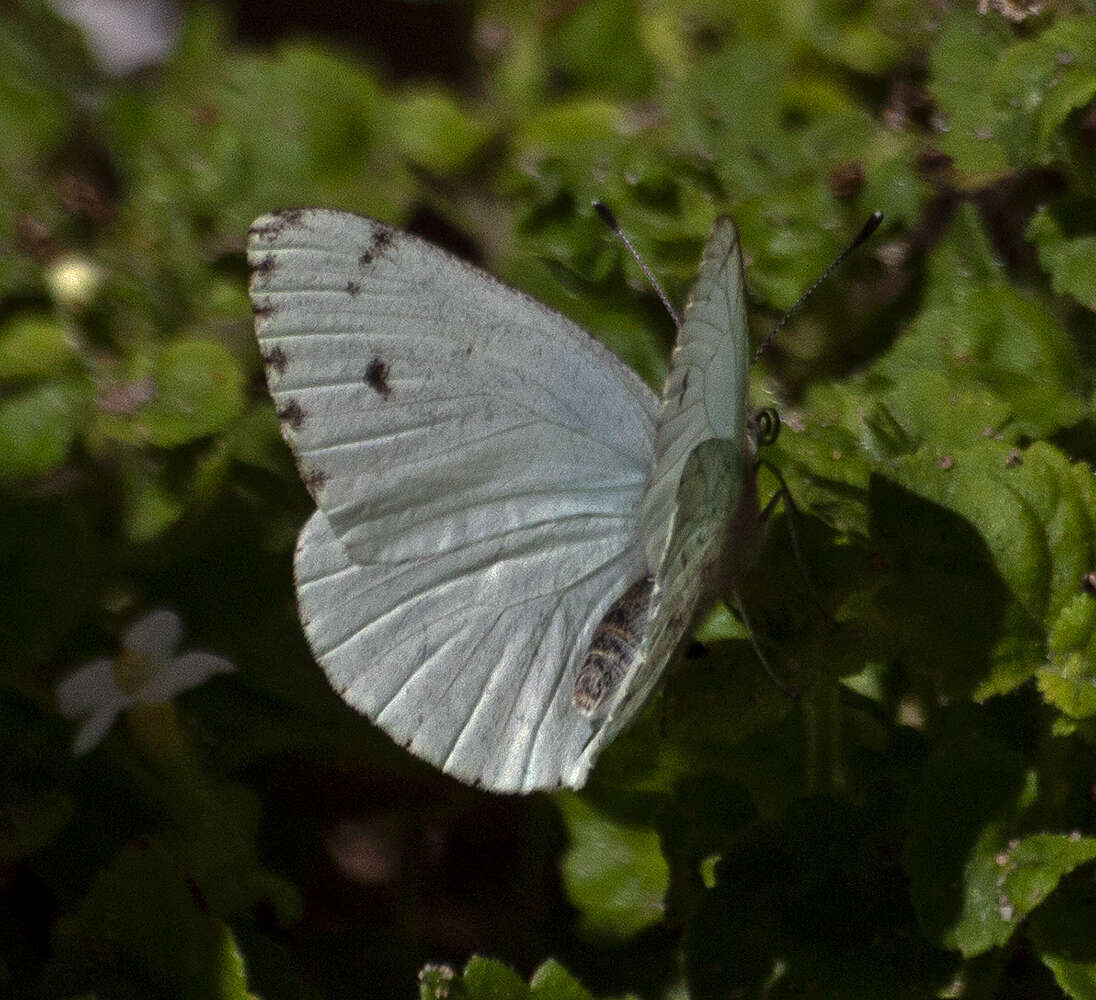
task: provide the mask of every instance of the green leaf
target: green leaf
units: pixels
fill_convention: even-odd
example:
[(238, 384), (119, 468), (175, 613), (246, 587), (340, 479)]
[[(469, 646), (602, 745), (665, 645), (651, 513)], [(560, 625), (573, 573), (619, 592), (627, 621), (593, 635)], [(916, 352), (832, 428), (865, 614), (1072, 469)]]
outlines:
[(668, 867), (661, 853), (658, 834), (652, 830), (617, 824), (575, 794), (562, 794), (556, 798), (567, 825), (571, 842), (561, 864), (564, 883), (569, 897), (582, 914), (580, 925), (584, 936), (607, 941), (623, 940), (662, 920), (664, 898), (669, 882)]
[(1096, 839), (1079, 835), (1037, 834), (1009, 844), (995, 859), (999, 870), (996, 881), (1000, 891), (999, 904), (1003, 916), (1008, 912), (1009, 918), (1021, 919), (1042, 903), (1055, 889), (1063, 876), (1096, 857)]
[[(234, 357), (218, 343), (200, 338), (183, 338), (167, 345), (151, 361), (151, 384), (147, 399), (138, 399), (120, 414), (104, 413), (100, 415), (100, 424), (107, 433), (120, 440), (135, 444), (148, 443), (162, 447), (174, 447), (225, 430), (243, 409), (244, 402), (242, 373)], [(138, 359), (138, 364), (149, 365), (149, 359)]]
[[(569, 90), (594, 90), (607, 95), (641, 102), (654, 80), (653, 68), (642, 39), (637, 32), (641, 5), (634, 0), (604, 0), (599, 3), (560, 8), (546, 17), (548, 29), (538, 41), (548, 65), (551, 76)], [(609, 51), (628, 53), (624, 59), (604, 58)]]
[(1086, 308), (1096, 311), (1096, 200), (1086, 196), (1073, 196), (1059, 199), (1037, 212), (1032, 219), (1026, 234), (1037, 246), (1041, 265), (1050, 274), (1053, 289), (1057, 294), (1069, 295)]
[(121, 480), (124, 502), (124, 521), (126, 534), (134, 543), (141, 544), (149, 542), (177, 523), (186, 511), (181, 489), (147, 456), (139, 453), (121, 464)]
[[(736, 210), (736, 221), (740, 231), (744, 251), (751, 263), (747, 273), (747, 282), (753, 294), (780, 309), (789, 308), (813, 282), (828, 262), (832, 261), (856, 231), (849, 222), (847, 209), (837, 204), (824, 186), (815, 182), (743, 201)], [(788, 349), (804, 352), (805, 338), (802, 331)]]
[(61, 925), (54, 962), (49, 975), (52, 995), (70, 995), (84, 990), (104, 995), (128, 996), (142, 984), (147, 996), (166, 993), (181, 998), (228, 1000), (251, 1000), (242, 956), (226, 925), (209, 914), (190, 876), (159, 846), (152, 844), (142, 847), (126, 847), (109, 868), (97, 877), (78, 914)]
[(667, 107), (672, 133), (679, 147), (720, 159), (724, 171), (738, 182), (733, 189), (758, 194), (768, 187), (760, 181), (757, 161), (746, 163), (749, 149), (765, 150), (767, 155), (761, 170), (772, 170), (771, 162), (779, 158), (781, 91), (787, 52), (780, 39), (739, 37), (728, 41), (718, 53), (694, 60), (687, 74), (671, 93)]
[(911, 224), (920, 214), (922, 204), (928, 198), (928, 185), (915, 169), (915, 154), (913, 142), (909, 136), (885, 131), (874, 130), (867, 140), (862, 154), (864, 182), (856, 203), (866, 212), (880, 210), (889, 224)]
[[(1039, 628), (1011, 595), (994, 564), (990, 549), (974, 524), (930, 494), (926, 499), (925, 479), (951, 474), (929, 461), (909, 459), (918, 470), (902, 480), (907, 489), (881, 476), (874, 479), (870, 496), (872, 558), (865, 599), (854, 604), (868, 633), (879, 636), (882, 647), (874, 656), (898, 659), (903, 665), (925, 679), (945, 697), (961, 697), (1009, 690), (1029, 679), (1042, 660)], [(965, 481), (970, 492), (983, 497), (983, 479), (975, 471)], [(955, 469), (967, 467), (964, 458), (957, 458)]]
[(267, 55), (236, 49), (226, 58), (227, 17), (222, 9), (208, 4), (189, 8), (176, 49), (147, 91), (118, 87), (106, 111), (106, 134), (128, 190), (127, 236), (155, 261), (171, 261), (170, 276), (187, 284), (209, 276), (205, 259), (212, 226), (218, 242), (238, 241), (252, 219), (270, 208), (304, 204), (335, 204), (387, 218), (397, 217), (412, 195), (410, 173), (392, 150), (399, 148), (394, 122), (395, 96), (384, 91), (371, 67), (317, 44), (290, 41)]
[(56, 374), (56, 369), (74, 360), (75, 353), (62, 325), (54, 319), (29, 312), (19, 312), (0, 327), (0, 379), (14, 379)]
[(897, 5), (883, 3), (858, 5), (845, 3), (840, 0), (826, 0), (811, 7), (812, 40), (826, 56), (858, 72), (870, 74), (885, 74), (901, 57), (902, 47), (894, 24), (888, 24), (889, 8)]
[(930, 77), (928, 86), (939, 107), (938, 134), (934, 137), (935, 146), (953, 159), (956, 172), (965, 186), (975, 187), (990, 183), (1010, 166), (1007, 155), (998, 133), (1008, 116), (995, 102), (985, 83), (1007, 45), (1010, 33), (1002, 19), (977, 16), (971, 8), (954, 8), (948, 13), (945, 25), (930, 53)]
[(458, 976), (450, 966), (428, 965), (419, 970), (420, 1000), (593, 1000), (593, 996), (559, 962), (549, 959), (535, 970), (528, 985), (508, 966), (497, 960), (475, 956), (469, 960), (462, 976)]
[(1096, 1000), (1096, 944), (1092, 932), (1096, 916), (1096, 884), (1086, 872), (1086, 877), (1077, 877), (1067, 880), (1030, 918), (1029, 937), (1038, 956), (1052, 971), (1060, 987), (1075, 1000)]
[(1028, 770), (1023, 759), (1004, 745), (982, 737), (968, 736), (940, 743), (923, 769), (919, 784), (910, 795), (907, 806), (909, 832), (902, 861), (910, 879), (910, 893), (922, 930), (930, 941), (942, 947), (959, 949), (967, 956), (979, 954), (1008, 940), (1022, 919), (1017, 905), (1002, 894), (997, 880), (1003, 869), (998, 859), (1007, 849), (1022, 811), (1035, 800), (1034, 774)]
[(62, 382), (51, 381), (22, 391), (0, 401), (0, 480), (15, 481), (30, 479), (48, 474), (63, 464), (76, 437), (84, 422), (89, 402), (87, 388), (80, 381)]
[(1040, 690), (1045, 698), (1072, 719), (1082, 719), (1096, 716), (1096, 597), (1089, 593), (1079, 593), (1065, 606), (1054, 623), (1049, 636), (1051, 664), (1038, 670), (1037, 675)]
[(1024, 167), (1058, 160), (1083, 175), (1087, 165), (1082, 151), (1079, 164), (1066, 124), (1072, 112), (1087, 105), (1096, 92), (1096, 61), (1092, 56), (1096, 42), (1096, 17), (1063, 18), (1038, 37), (1009, 44), (1009, 33), (1003, 19), (976, 16), (971, 10), (956, 9), (949, 14), (948, 23), (931, 56), (932, 78), (930, 87), (941, 109), (943, 134), (936, 141), (941, 150), (953, 157), (961, 181), (968, 186), (981, 186), (1002, 173), (1006, 166)]
[[(524, 119), (513, 138), (513, 160), (524, 166), (530, 180), (539, 190), (541, 201), (546, 204), (565, 193), (571, 195), (578, 204), (588, 204), (587, 193), (592, 198), (607, 166), (616, 162), (625, 143), (622, 135), (623, 109), (600, 98), (556, 104)], [(603, 189), (600, 195), (608, 199)]]
[(0, 151), (0, 167), (7, 182), (24, 175), (28, 168), (55, 147), (62, 138), (76, 112), (75, 96), (88, 81), (88, 64), (77, 29), (61, 19), (44, 4), (20, 11), (20, 16), (5, 12), (4, 29), (0, 34), (0, 61), (6, 68), (0, 76), (0, 130), (10, 138)]
[[(1048, 669), (1041, 647), (1067, 605), (1074, 608), (1083, 576), (1096, 561), (1096, 541), (1091, 494), (1082, 468), (1076, 472), (1061, 453), (1041, 442), (1020, 453), (988, 441), (956, 453), (944, 464), (922, 454), (903, 460), (892, 475), (908, 490), (951, 511), (979, 532), (980, 542), (962, 541), (958, 525), (945, 531), (907, 517), (906, 531), (915, 549), (894, 578), (897, 604), (906, 603), (907, 611), (899, 620), (912, 627), (907, 654), (917, 660), (916, 635), (922, 630), (923, 648), (942, 665), (962, 648), (965, 655), (937, 680), (942, 684), (947, 675), (977, 679), (980, 662), (987, 671), (974, 692), (979, 699), (1008, 690), (1037, 674), (1043, 684), (1064, 671), (1083, 684), (1096, 667), (1087, 657), (1083, 618), (1079, 634), (1066, 618), (1058, 637), (1059, 651)], [(933, 581), (932, 561), (926, 555), (939, 547), (938, 569), (948, 573)], [(977, 568), (989, 560), (1007, 591)], [(949, 623), (938, 633), (933, 621)], [(972, 583), (980, 576), (984, 582), (977, 588)]]
[(1020, 455), (988, 441), (984, 445), (956, 455), (953, 466), (943, 469), (922, 461), (902, 463), (900, 477), (907, 486), (965, 516), (978, 529), (992, 552), (998, 571), (1032, 618), (1049, 626), (1080, 589), (1082, 578), (1096, 560), (1096, 546), (1089, 500), (1065, 456), (1048, 444), (1036, 443)]
[[(217, 781), (196, 769), (193, 762), (187, 762), (188, 771), (181, 768), (172, 774), (175, 784), (163, 794), (163, 806), (170, 815), (169, 832), (165, 834), (175, 854), (202, 888), (213, 912), (220, 914), (248, 913), (261, 902), (270, 904), (280, 923), (287, 925), (299, 918), (302, 904), (296, 885), (264, 866), (257, 844), (262, 804), (255, 791), (241, 784)], [(139, 726), (144, 721), (146, 729), (155, 729), (158, 717), (154, 714), (141, 716), (145, 705), (131, 712)]]
[(442, 90), (421, 88), (405, 92), (395, 106), (394, 124), (399, 150), (411, 163), (440, 174), (456, 172), (468, 166), (490, 136), (491, 128), (485, 120), (463, 107), (449, 94)]
[(475, 956), (469, 960), (463, 975), (463, 982), (468, 1000), (527, 1000), (530, 995), (529, 987), (513, 969), (497, 960)]
[(160, 357), (155, 375), (156, 396), (145, 409), (144, 416), (151, 443), (168, 447), (221, 431), (241, 410), (243, 405), (242, 374), (234, 358), (220, 344), (200, 339), (182, 339), (170, 344)]
[(1064, 17), (1036, 38), (1015, 43), (1003, 53), (989, 75), (986, 90), (1000, 107), (1009, 108), (1011, 113), (1004, 136), (1013, 163), (1047, 162), (1066, 150), (1055, 148), (1054, 133), (1060, 131), (1071, 113), (1089, 103), (1096, 91), (1096, 16)]
[(535, 970), (530, 981), (530, 997), (545, 1000), (593, 1000), (592, 994), (560, 964), (550, 958)]
[(925, 305), (909, 330), (870, 372), (879, 399), (913, 445), (929, 444), (937, 457), (993, 434), (1016, 442), (1023, 437), (1043, 437), (1083, 419), (1089, 408), (1081, 393), (1080, 363), (1075, 346), (1044, 305), (1027, 299), (1005, 284), (1000, 265), (993, 258), (975, 213), (968, 207), (958, 214), (945, 241), (933, 254)]

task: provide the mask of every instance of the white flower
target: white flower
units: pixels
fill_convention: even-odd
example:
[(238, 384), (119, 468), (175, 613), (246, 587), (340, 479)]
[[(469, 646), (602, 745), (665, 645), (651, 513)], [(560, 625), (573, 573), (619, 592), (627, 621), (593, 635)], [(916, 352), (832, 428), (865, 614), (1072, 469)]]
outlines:
[(64, 254), (51, 263), (44, 275), (45, 282), (55, 302), (64, 307), (74, 311), (82, 310), (93, 302), (103, 282), (103, 271), (99, 266), (86, 258), (73, 254)]
[(176, 4), (167, 0), (52, 0), (53, 9), (62, 17), (83, 30), (90, 50), (105, 72), (115, 75), (124, 75), (143, 66), (162, 62), (173, 49), (178, 34), (179, 16)]
[(60, 681), (57, 687), (57, 700), (60, 713), (66, 718), (74, 720), (85, 718), (73, 741), (73, 754), (86, 754), (103, 739), (119, 712), (135, 704), (161, 703), (188, 689), (199, 685), (214, 674), (234, 671), (235, 665), (227, 659), (211, 653), (196, 651), (174, 655), (182, 632), (181, 621), (173, 611), (155, 610), (131, 625), (123, 637), (122, 650), (116, 658), (97, 658), (80, 667)]

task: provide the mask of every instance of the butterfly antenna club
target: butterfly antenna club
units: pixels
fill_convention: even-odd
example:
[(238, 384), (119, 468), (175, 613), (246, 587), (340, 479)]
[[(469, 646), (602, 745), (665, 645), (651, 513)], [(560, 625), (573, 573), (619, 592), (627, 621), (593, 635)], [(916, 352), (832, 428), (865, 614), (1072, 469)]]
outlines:
[(612, 211), (602, 202), (596, 200), (591, 203), (595, 211), (603, 221), (615, 234), (622, 242), (640, 267), (678, 328), (681, 326), (681, 318), (677, 311), (650, 268), (641, 256), (629, 238), (622, 229)]
[(869, 239), (884, 219), (882, 212), (876, 211), (868, 219), (854, 238), (823, 271), (800, 297), (782, 316), (759, 345), (754, 356), (755, 363), (769, 347), (780, 331), (799, 310), (817, 289), (853, 252)]

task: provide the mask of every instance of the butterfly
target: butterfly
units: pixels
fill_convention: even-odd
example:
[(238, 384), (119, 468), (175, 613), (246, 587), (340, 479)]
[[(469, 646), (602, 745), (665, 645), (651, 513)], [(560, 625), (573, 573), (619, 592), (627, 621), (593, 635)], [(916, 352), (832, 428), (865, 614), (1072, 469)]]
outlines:
[(465, 782), (501, 793), (582, 786), (600, 752), (643, 708), (695, 617), (710, 596), (732, 589), (758, 557), (760, 517), (756, 480), (758, 448), (776, 431), (771, 420), (746, 408), (749, 351), (742, 254), (735, 225), (727, 216), (716, 221), (684, 312), (661, 400), (612, 353), (569, 319), (428, 243), (377, 220), (332, 210), (300, 209), (266, 215), (250, 226), (248, 256), (256, 331), (280, 425), (316, 505), (296, 544), (295, 577), (301, 619), (312, 651), (339, 695), (415, 754)]

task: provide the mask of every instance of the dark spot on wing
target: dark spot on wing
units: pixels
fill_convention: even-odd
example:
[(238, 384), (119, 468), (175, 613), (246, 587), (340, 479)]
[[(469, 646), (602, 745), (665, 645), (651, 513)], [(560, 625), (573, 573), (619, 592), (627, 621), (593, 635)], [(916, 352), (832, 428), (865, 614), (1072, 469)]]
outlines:
[(484, 785), (483, 786), (482, 776), (478, 776), (473, 779), (471, 784), (473, 788), (479, 789), (483, 789)]
[(471, 356), (473, 349), (474, 345), (470, 343), (467, 346), (465, 350), (465, 356)]
[(374, 357), (366, 369), (363, 380), (367, 384), (385, 400), (389, 399), (392, 393), (392, 389), (388, 381), (391, 367), (379, 357)]
[(258, 318), (263, 319), (268, 318), (274, 314), (277, 310), (277, 306), (269, 299), (257, 300), (253, 302), (253, 314)]
[(257, 277), (268, 278), (273, 274), (276, 266), (276, 257), (272, 254), (268, 254), (252, 267), (253, 275)]
[(291, 209), (275, 213), (271, 216), (272, 220), (262, 225), (252, 225), (249, 230), (249, 235), (253, 237), (261, 237), (273, 241), (281, 235), (285, 228), (298, 225), (303, 215), (303, 209)]
[(290, 400), (277, 414), (281, 423), (286, 424), (294, 430), (299, 430), (303, 424), (305, 419), (305, 412), (296, 400)]
[(287, 368), (289, 359), (287, 354), (282, 347), (274, 347), (263, 354), (263, 360), (265, 367), (274, 369), (279, 374), (284, 374)]
[(319, 493), (327, 482), (328, 476), (323, 470), (317, 468), (310, 471), (303, 475), (303, 481), (306, 488), (312, 497), (317, 500)]
[(688, 387), (690, 370), (686, 369), (683, 377), (681, 390), (678, 401), (679, 405), (683, 405), (684, 396)]
[(392, 241), (392, 232), (388, 229), (378, 227), (373, 234), (369, 245), (362, 253), (359, 258), (359, 265), (363, 268), (367, 267), (383, 254)]
[(361, 283), (350, 279), (346, 286), (346, 290), (352, 297), (356, 297), (361, 291)]

